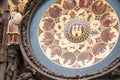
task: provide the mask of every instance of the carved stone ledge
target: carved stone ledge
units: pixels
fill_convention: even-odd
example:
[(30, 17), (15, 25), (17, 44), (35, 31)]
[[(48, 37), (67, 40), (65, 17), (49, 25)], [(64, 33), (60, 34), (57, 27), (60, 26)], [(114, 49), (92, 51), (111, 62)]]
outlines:
[(17, 79), (18, 80), (38, 80), (34, 78), (32, 73), (30, 72), (25, 72), (21, 74), (20, 74)]

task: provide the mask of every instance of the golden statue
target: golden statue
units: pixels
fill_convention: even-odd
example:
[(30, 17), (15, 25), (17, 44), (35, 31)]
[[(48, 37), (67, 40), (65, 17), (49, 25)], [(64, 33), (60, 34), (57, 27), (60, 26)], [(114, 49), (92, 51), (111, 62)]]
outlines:
[(10, 7), (10, 13), (8, 25), (6, 35), (7, 33), (7, 43), (8, 45), (13, 44), (19, 44), (20, 33), (19, 30), (19, 24), (21, 21), (23, 17), (21, 13), (22, 13), (26, 3), (27, 3), (28, 0), (21, 0), (23, 1), (19, 0), (19, 4), (18, 5), (14, 5), (12, 1), (10, 0), (8, 0), (8, 3)]

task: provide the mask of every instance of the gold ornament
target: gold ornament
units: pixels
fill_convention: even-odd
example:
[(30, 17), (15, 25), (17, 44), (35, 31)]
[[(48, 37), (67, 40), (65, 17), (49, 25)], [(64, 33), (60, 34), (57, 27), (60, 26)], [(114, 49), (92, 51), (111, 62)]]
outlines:
[[(19, 12), (23, 12), (25, 6), (28, 1), (29, 0), (18, 0), (18, 4), (17, 7), (18, 5), (18, 10)], [(8, 0), (8, 3), (10, 7), (10, 12), (14, 12), (15, 4), (10, 0)]]

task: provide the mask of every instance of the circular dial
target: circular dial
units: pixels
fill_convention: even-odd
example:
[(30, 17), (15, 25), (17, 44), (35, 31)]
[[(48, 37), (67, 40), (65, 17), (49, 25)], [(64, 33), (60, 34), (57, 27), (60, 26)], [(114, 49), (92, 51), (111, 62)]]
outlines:
[(57, 0), (55, 3), (51, 4), (51, 6), (47, 9), (46, 10), (42, 16), (42, 17), (39, 23), (38, 34), (38, 38), (39, 44), (44, 54), (54, 63), (60, 66), (61, 66), (68, 68), (80, 68), (89, 67), (93, 65), (98, 63), (107, 57), (111, 52), (114, 48), (118, 39), (119, 35), (118, 22), (117, 14), (116, 13), (107, 1), (103, 0)]

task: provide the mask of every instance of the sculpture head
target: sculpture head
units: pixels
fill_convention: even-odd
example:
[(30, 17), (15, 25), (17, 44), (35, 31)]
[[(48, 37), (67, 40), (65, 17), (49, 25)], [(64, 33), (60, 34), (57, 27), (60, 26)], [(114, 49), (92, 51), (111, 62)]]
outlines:
[(20, 11), (18, 9), (18, 5), (14, 5), (14, 11), (16, 12)]

